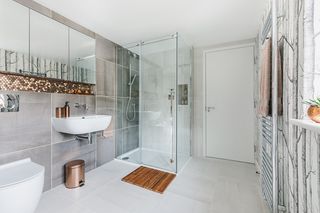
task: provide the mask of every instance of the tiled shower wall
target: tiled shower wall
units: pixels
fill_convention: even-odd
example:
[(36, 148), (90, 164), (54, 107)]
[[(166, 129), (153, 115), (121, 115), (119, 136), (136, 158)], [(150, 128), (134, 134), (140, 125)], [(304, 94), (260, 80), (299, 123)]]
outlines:
[(97, 81), (96, 90), (96, 113), (103, 115), (103, 114), (112, 115), (112, 120), (110, 126), (105, 131), (98, 134), (97, 137), (97, 167), (111, 160), (115, 157), (115, 142), (116, 126), (115, 122), (117, 117), (116, 108), (116, 46), (114, 43), (107, 40), (102, 37), (98, 36), (96, 39), (96, 56), (97, 60), (96, 67), (97, 72), (96, 77)]
[[(139, 147), (139, 82), (140, 78), (139, 75), (139, 56), (134, 54), (128, 50), (122, 47), (118, 46), (117, 49), (117, 73), (116, 77), (117, 85), (117, 95), (116, 106), (117, 110), (116, 121), (116, 142), (116, 156), (120, 156), (120, 155), (133, 150)], [(129, 121), (126, 117), (126, 112), (130, 94), (129, 93), (129, 86), (128, 84), (132, 79), (135, 74), (137, 75), (133, 84), (131, 96), (132, 100), (128, 113), (129, 118), (133, 118), (133, 111), (132, 104), (135, 104), (135, 118), (133, 121)], [(131, 77), (130, 74), (130, 68), (131, 70)]]

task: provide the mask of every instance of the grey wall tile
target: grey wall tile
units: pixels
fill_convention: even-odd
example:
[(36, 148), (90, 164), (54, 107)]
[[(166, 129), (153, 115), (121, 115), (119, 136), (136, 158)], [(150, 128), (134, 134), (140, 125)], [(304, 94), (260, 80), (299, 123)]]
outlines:
[(132, 90), (131, 97), (138, 98), (139, 96), (139, 83), (140, 85), (139, 81), (140, 83), (139, 73), (133, 72), (132, 71), (132, 76), (136, 74), (136, 77), (134, 82), (132, 86)]
[(115, 114), (116, 108), (115, 99), (114, 97), (98, 96), (97, 95), (96, 100), (97, 104), (96, 113), (102, 115), (110, 115), (113, 117), (109, 126), (105, 131), (113, 131), (115, 128), (116, 112)]
[(100, 59), (96, 59), (96, 63), (97, 81), (96, 87), (97, 89), (97, 95), (102, 95), (114, 97), (116, 94), (116, 82), (115, 84), (116, 78), (116, 67), (115, 63), (107, 61)]
[(20, 93), (20, 111), (12, 113), (0, 113), (0, 120), (2, 121), (0, 124), (0, 154), (6, 153), (32, 148), (43, 145), (50, 144), (51, 126), (51, 121), (50, 117), (51, 111), (50, 107), (51, 103), (50, 95), (44, 93), (40, 94), (34, 93)]
[(124, 48), (121, 46), (117, 46), (116, 49), (116, 64), (123, 66), (123, 62), (122, 64), (123, 58), (123, 54)]
[(106, 61), (105, 64), (105, 79), (106, 77), (105, 84), (105, 92), (106, 96), (110, 96), (114, 97), (116, 94), (116, 65), (117, 64)]
[(122, 70), (122, 79), (116, 83), (123, 85), (122, 86), (122, 96), (120, 97), (129, 97), (129, 87), (128, 83), (132, 80), (131, 79), (129, 75), (130, 73), (128, 68), (123, 67)]
[(130, 57), (129, 61), (130, 60), (131, 67), (133, 71), (139, 72), (140, 60), (139, 62), (139, 57), (136, 53), (135, 55), (131, 54)]
[(116, 147), (116, 156), (118, 156), (125, 153), (133, 150), (139, 147), (139, 127), (137, 126), (133, 127), (131, 127), (129, 128), (116, 130), (116, 135), (115, 139)]
[(122, 79), (123, 77), (122, 78), (123, 74), (123, 71), (122, 71), (124, 68), (122, 66), (118, 65), (116, 67), (116, 96), (119, 97), (123, 97), (123, 85), (124, 83)]
[(86, 167), (86, 171), (88, 171), (94, 168), (95, 168), (95, 144), (88, 144), (88, 142), (84, 141), (80, 142), (75, 140), (74, 141), (66, 142), (55, 144), (53, 145), (52, 150), (52, 177), (53, 187), (58, 185), (64, 182), (64, 165), (69, 161), (76, 159), (81, 159), (85, 160)]
[(96, 83), (97, 95), (106, 95), (106, 82), (105, 65), (105, 61), (100, 59), (96, 59)]
[(139, 127), (137, 126), (133, 127), (130, 127), (126, 133), (127, 134), (126, 137), (127, 150), (130, 151), (139, 147)]
[(33, 149), (26, 150), (7, 154), (0, 155), (0, 164), (3, 164), (23, 159), (27, 158), (31, 158), (32, 161), (41, 165), (45, 167), (45, 174), (44, 191), (49, 190), (51, 187), (51, 147), (49, 144), (48, 146), (44, 146)]
[(124, 152), (125, 154), (124, 147), (124, 140), (123, 129), (119, 129), (115, 131), (115, 145), (116, 157), (117, 157), (123, 154)]
[(114, 135), (102, 136), (97, 137), (97, 166), (100, 166), (108, 162), (113, 160), (115, 157), (115, 140)]
[[(86, 105), (88, 109), (86, 113), (84, 114), (88, 115), (92, 115), (96, 114), (96, 100), (95, 96), (90, 95), (86, 96), (88, 95), (80, 95), (79, 98), (79, 103), (82, 104), (86, 104)], [(81, 114), (79, 115), (84, 115), (82, 114), (81, 113), (81, 109), (80, 112), (79, 111), (77, 112)]]
[(116, 63), (123, 66), (127, 68), (129, 68), (130, 61), (129, 50), (126, 49), (120, 46), (119, 45), (116, 49), (116, 54), (117, 58)]
[(117, 96), (116, 105), (116, 121), (115, 119), (116, 124), (115, 128), (116, 130), (121, 129), (123, 128), (124, 124), (123, 124), (125, 109), (125, 99), (123, 98), (118, 98)]
[(111, 62), (115, 62), (116, 58), (116, 47), (119, 46), (109, 40), (106, 39), (98, 35), (96, 35), (96, 57), (103, 60), (107, 60)]

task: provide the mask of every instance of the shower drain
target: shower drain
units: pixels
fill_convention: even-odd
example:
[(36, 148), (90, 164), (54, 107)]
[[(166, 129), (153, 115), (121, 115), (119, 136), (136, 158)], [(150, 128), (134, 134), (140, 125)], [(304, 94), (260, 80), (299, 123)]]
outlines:
[(129, 160), (129, 157), (123, 157), (122, 160)]

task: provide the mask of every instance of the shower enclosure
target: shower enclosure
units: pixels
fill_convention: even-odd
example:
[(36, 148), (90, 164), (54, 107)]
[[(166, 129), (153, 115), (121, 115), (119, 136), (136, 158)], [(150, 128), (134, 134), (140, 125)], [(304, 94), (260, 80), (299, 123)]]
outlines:
[(124, 48), (118, 48), (117, 54), (119, 66), (117, 72), (117, 106), (118, 114), (117, 125), (120, 129), (116, 135), (116, 145), (118, 159), (149, 166), (173, 172), (178, 172), (183, 167), (190, 157), (191, 147), (192, 83), (192, 48), (187, 45), (177, 33), (176, 34), (149, 41), (140, 42), (128, 45)]

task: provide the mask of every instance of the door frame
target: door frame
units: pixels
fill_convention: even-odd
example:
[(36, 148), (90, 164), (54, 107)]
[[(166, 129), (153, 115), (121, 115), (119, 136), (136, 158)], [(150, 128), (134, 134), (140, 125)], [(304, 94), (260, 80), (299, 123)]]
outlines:
[(203, 145), (203, 156), (206, 158), (214, 158), (207, 155), (207, 116), (206, 118), (207, 112), (207, 91), (206, 78), (207, 74), (206, 63), (206, 57), (208, 53), (224, 51), (224, 50), (228, 50), (239, 49), (247, 47), (252, 47), (253, 51), (253, 56), (254, 62), (253, 67), (255, 63), (255, 43), (253, 42), (249, 42), (247, 43), (236, 45), (228, 45), (215, 48), (208, 49), (203, 51), (203, 56), (202, 54), (203, 62), (202, 61), (203, 69), (203, 85), (202, 89), (203, 95), (203, 106), (202, 110), (203, 122), (203, 128), (202, 137), (204, 142)]

